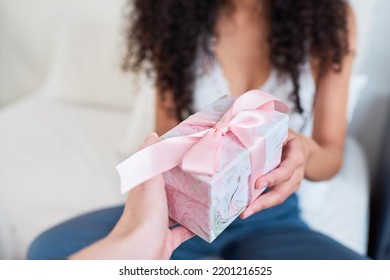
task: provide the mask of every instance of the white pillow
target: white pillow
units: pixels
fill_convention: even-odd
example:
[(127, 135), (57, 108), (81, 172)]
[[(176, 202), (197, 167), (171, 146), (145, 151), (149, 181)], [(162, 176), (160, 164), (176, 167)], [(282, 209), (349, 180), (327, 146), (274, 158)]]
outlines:
[(130, 73), (124, 73), (121, 69), (121, 64), (123, 57), (124, 37), (121, 33), (121, 24), (117, 21), (111, 21), (107, 19), (92, 18), (88, 19), (68, 19), (60, 26), (55, 46), (54, 57), (41, 93), (54, 98), (91, 104), (95, 105), (126, 108), (130, 108), (132, 104), (133, 96), (132, 84), (134, 83), (134, 75)]

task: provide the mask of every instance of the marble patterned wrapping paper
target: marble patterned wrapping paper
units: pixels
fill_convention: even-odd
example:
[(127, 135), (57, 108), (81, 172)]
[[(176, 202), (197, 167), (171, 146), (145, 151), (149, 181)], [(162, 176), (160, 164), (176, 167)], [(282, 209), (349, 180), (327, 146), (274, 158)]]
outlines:
[[(222, 139), (218, 168), (213, 176), (193, 174), (182, 170), (180, 165), (164, 173), (166, 186), (170, 217), (210, 243), (231, 223), (239, 216), (250, 203), (265, 190), (255, 190), (248, 184), (251, 174), (250, 153), (240, 142), (235, 135), (229, 132)], [(288, 115), (275, 111), (270, 121), (254, 129), (254, 133), (261, 135), (265, 138), (266, 154), (258, 156), (265, 157), (265, 166), (262, 173), (265, 174), (277, 167), (280, 162), (283, 144), (287, 137), (288, 127)], [(201, 111), (217, 122), (234, 101), (233, 97), (225, 96)], [(162, 136), (161, 139), (188, 135), (203, 130), (203, 127), (180, 123), (180, 124)]]

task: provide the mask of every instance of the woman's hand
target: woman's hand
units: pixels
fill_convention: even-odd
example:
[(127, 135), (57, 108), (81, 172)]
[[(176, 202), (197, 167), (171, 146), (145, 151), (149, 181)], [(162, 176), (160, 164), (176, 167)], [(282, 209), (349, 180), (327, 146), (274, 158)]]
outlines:
[(268, 187), (270, 191), (258, 197), (240, 216), (242, 218), (247, 218), (253, 214), (267, 208), (275, 206), (284, 202), (290, 195), (298, 190), (305, 174), (305, 166), (309, 156), (309, 149), (304, 136), (289, 130), (288, 139), (284, 145), (281, 162), (278, 168), (275, 169), (269, 173), (259, 178), (256, 182), (255, 187), (258, 188)]
[[(113, 230), (106, 237), (77, 253), (70, 258), (75, 259), (169, 259), (172, 253), (181, 243), (195, 235), (180, 225), (171, 229), (169, 228), (170, 224), (168, 213), (167, 201), (163, 176), (160, 174), (136, 187), (129, 192), (127, 201), (122, 215)], [(141, 148), (146, 147), (159, 141), (158, 135), (154, 133), (148, 136)]]

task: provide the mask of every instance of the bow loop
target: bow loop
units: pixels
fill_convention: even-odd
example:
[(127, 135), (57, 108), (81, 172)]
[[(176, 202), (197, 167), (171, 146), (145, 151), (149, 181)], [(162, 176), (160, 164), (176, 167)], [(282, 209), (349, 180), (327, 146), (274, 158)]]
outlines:
[(235, 116), (230, 122), (230, 126), (237, 126), (248, 129), (251, 128), (257, 127), (263, 124), (272, 117), (273, 111), (253, 110), (244, 110), (246, 111), (242, 111)]

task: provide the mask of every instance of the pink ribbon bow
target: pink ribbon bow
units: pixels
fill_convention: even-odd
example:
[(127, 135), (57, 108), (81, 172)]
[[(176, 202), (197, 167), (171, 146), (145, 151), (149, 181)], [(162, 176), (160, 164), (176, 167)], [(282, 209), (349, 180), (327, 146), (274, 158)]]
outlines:
[(147, 147), (139, 151), (118, 165), (117, 168), (121, 178), (121, 185), (122, 193), (128, 191), (139, 184), (159, 174), (169, 170), (181, 163), (182, 170), (203, 175), (213, 175), (217, 169), (222, 137), (232, 132), (239, 140), (250, 152), (251, 167), (252, 172), (250, 185), (254, 185), (254, 180), (258, 178), (264, 168), (264, 157), (260, 156), (265, 150), (264, 138), (252, 132), (251, 129), (259, 126), (270, 120), (275, 110), (285, 113), (289, 112), (288, 106), (284, 103), (271, 95), (257, 90), (251, 90), (238, 97), (227, 111), (217, 123), (201, 112), (193, 115), (186, 119), (183, 123), (193, 125), (205, 127), (205, 130), (185, 136), (169, 138)]

